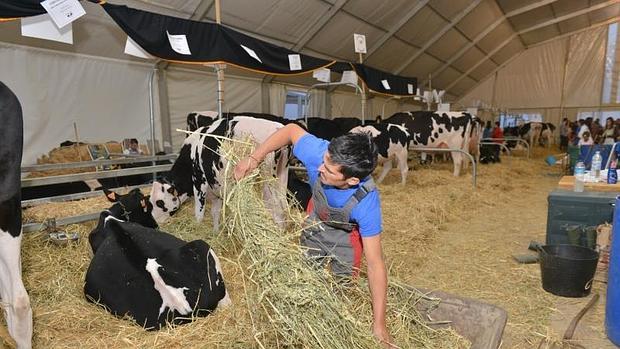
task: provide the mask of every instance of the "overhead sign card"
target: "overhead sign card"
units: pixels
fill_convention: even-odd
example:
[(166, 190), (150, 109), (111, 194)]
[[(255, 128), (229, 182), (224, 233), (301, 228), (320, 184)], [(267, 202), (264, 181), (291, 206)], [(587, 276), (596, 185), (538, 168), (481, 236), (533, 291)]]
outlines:
[(41, 15), (21, 18), (21, 35), (28, 37), (30, 37), (48, 40), (56, 41), (69, 44), (73, 44), (72, 25), (67, 25), (62, 28), (58, 28), (51, 18), (49, 14), (46, 13)]
[(354, 38), (355, 50), (356, 53), (367, 53), (366, 46), (366, 40), (365, 35), (359, 34), (354, 34)]
[(50, 15), (55, 24), (60, 28), (62, 28), (68, 24), (76, 20), (85, 14), (85, 10), (79, 3), (77, 0), (46, 0), (40, 3), (41, 5)]
[(177, 35), (172, 35), (167, 31), (166, 31), (171, 48), (176, 52), (180, 54), (187, 55), (191, 55), (191, 52), (188, 44), (186, 35), (181, 34)]

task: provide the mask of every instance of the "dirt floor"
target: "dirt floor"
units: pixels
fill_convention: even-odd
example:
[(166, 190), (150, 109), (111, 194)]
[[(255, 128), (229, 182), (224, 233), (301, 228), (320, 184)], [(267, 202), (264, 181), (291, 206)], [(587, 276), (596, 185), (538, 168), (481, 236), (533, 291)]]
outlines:
[[(541, 288), (539, 264), (518, 264), (512, 258), (512, 254), (525, 254), (530, 240), (545, 241), (548, 193), (557, 187), (559, 170), (546, 165), (543, 159), (558, 150), (535, 149), (531, 159), (520, 156), (504, 157), (502, 164), (482, 165), (478, 167), (477, 188), (472, 187), (471, 168), (457, 178), (453, 178), (451, 163), (418, 166), (410, 172), (406, 187), (401, 186), (398, 171), (393, 171), (379, 187), (383, 204), (384, 224), (383, 243), (391, 277), (400, 279), (414, 286), (445, 291), (459, 296), (477, 299), (504, 308), (508, 313), (508, 322), (504, 331), (501, 348), (555, 348), (570, 321), (590, 298), (570, 299), (553, 296)], [(116, 319), (84, 300), (82, 294), (83, 276), (90, 260), (88, 244), (85, 238), (77, 245), (63, 248), (41, 243), (42, 233), (29, 233), (23, 241), (23, 270), (25, 284), (30, 293), (35, 323), (34, 348), (137, 347), (222, 347), (221, 343), (234, 343), (237, 348), (254, 347), (251, 333), (237, 339), (223, 325), (234, 327), (243, 315), (244, 308), (234, 308), (181, 327), (146, 333), (126, 320)], [(592, 291), (601, 293), (601, 299), (582, 319), (574, 337), (586, 348), (614, 348), (604, 335), (604, 283), (595, 283)], [(25, 210), (26, 221), (38, 221), (48, 216), (86, 213), (109, 205), (103, 198), (53, 206), (46, 206)], [(185, 224), (178, 236), (188, 240), (204, 233), (205, 224)], [(223, 266), (226, 275), (239, 274), (239, 267), (234, 262), (235, 257), (224, 253)], [(70, 226), (67, 230), (80, 232), (84, 238), (92, 228), (94, 223)], [(231, 290), (231, 297), (243, 298), (243, 291)], [(173, 225), (165, 225), (163, 230), (171, 230)], [(206, 331), (210, 332), (209, 338), (204, 338)], [(0, 332), (0, 339), (7, 337)]]

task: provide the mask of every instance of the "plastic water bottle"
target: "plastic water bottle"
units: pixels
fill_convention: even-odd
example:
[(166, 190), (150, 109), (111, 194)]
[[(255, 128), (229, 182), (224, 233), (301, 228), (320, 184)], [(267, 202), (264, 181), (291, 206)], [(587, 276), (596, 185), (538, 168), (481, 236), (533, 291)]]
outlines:
[(602, 162), (602, 155), (601, 157), (600, 151), (596, 151), (593, 157), (592, 158), (591, 172), (594, 177), (595, 181), (599, 181), (600, 177), (601, 168)]
[(607, 183), (610, 184), (616, 184), (617, 182), (618, 177), (616, 168), (617, 164), (616, 161), (612, 161), (608, 170)]
[(575, 180), (574, 191), (577, 192), (583, 192), (584, 190), (585, 170), (585, 166), (583, 162), (578, 162), (575, 166), (574, 172)]

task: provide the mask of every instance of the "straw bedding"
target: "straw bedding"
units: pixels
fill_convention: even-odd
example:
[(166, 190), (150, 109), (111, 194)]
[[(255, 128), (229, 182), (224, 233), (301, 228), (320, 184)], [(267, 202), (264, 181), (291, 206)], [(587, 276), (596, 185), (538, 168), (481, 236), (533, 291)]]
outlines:
[[(91, 255), (86, 237), (95, 223), (67, 226), (66, 231), (81, 233), (82, 240), (64, 248), (42, 242), (43, 233), (26, 233), (22, 251), (24, 280), (31, 297), (35, 324), (34, 347), (74, 348), (115, 347), (181, 348), (192, 347), (227, 348), (320, 347), (318, 343), (333, 349), (331, 333), (345, 333), (340, 330), (313, 330), (316, 317), (323, 324), (327, 314), (337, 313), (353, 329), (346, 332), (345, 348), (350, 348), (354, 337), (363, 348), (377, 346), (369, 336), (371, 316), (366, 287), (353, 286), (344, 289), (327, 274), (305, 267), (294, 242), (298, 232), (299, 213), (291, 212), (290, 228), (284, 232), (270, 221), (265, 209), (257, 210), (258, 198), (249, 188), (253, 184), (249, 181), (235, 187), (228, 186), (224, 233), (212, 233), (208, 217), (201, 223), (194, 222), (191, 204), (185, 205), (172, 221), (160, 228), (186, 240), (201, 238), (209, 242), (221, 258), (224, 276), (234, 305), (188, 324), (155, 332), (146, 332), (126, 319), (118, 319), (84, 300), (82, 290), (84, 277)], [(545, 333), (551, 301), (540, 288), (536, 267), (514, 265), (507, 255), (502, 255), (503, 263), (483, 265), (471, 257), (440, 254), (451, 250), (442, 245), (446, 235), (470, 234), (467, 239), (459, 238), (464, 255), (473, 251), (493, 256), (492, 251), (482, 243), (487, 236), (468, 229), (466, 224), (486, 210), (494, 207), (509, 208), (504, 202), (515, 195), (532, 196), (541, 182), (548, 187), (558, 178), (547, 178), (539, 160), (521, 160), (514, 158), (511, 164), (492, 165), (480, 169), (479, 188), (472, 190), (470, 174), (453, 179), (449, 164), (419, 168), (411, 172), (404, 190), (394, 173), (380, 187), (384, 218), (384, 250), (391, 276), (408, 284), (447, 291), (492, 302), (506, 308), (511, 316), (505, 334), (516, 347), (526, 347)], [(409, 311), (402, 313), (399, 309), (411, 308), (406, 299), (413, 294), (394, 285), (390, 289), (390, 329), (400, 347), (456, 348), (467, 347), (467, 342), (452, 333), (431, 331), (408, 318), (420, 315)], [(28, 220), (39, 220), (43, 217), (85, 213), (109, 206), (105, 198), (95, 198), (62, 205), (28, 209), (25, 214)], [(316, 292), (333, 297), (322, 304), (329, 309), (304, 308), (310, 300), (318, 298)], [(299, 275), (282, 266), (294, 259), (296, 271), (312, 274), (318, 278), (310, 285)], [(293, 325), (290, 318), (298, 316), (309, 323)], [(277, 279), (270, 288), (261, 282)], [(536, 297), (540, 306), (532, 307), (532, 297)], [(294, 314), (300, 307), (311, 310)], [(263, 256), (251, 256), (258, 250)], [(283, 306), (279, 315), (276, 306)], [(246, 219), (256, 219), (253, 224)]]

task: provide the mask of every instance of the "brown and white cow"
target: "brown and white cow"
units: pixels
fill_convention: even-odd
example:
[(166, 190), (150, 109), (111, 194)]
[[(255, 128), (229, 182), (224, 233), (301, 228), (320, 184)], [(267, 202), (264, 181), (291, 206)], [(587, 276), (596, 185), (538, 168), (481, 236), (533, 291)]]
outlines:
[(32, 332), (33, 332), (32, 313), (29, 297), (23, 284), (20, 252), (22, 236), (21, 207), (21, 180), (20, 173), (23, 144), (23, 120), (21, 106), (16, 96), (7, 86), (0, 82), (0, 142), (0, 298), (2, 302), (9, 333), (16, 342), (18, 349), (31, 348)]
[[(420, 111), (396, 113), (383, 122), (401, 125), (405, 127), (410, 135), (410, 140), (413, 146), (417, 148), (441, 148), (458, 149), (468, 152), (470, 136), (474, 121), (474, 119), (469, 113), (461, 112), (443, 112)], [(453, 176), (459, 176), (463, 161), (464, 155), (459, 152), (451, 152), (454, 165)]]
[(383, 165), (382, 171), (376, 182), (381, 183), (389, 171), (392, 167), (392, 161), (396, 160), (399, 169), (401, 174), (401, 184), (405, 186), (408, 169), (408, 163), (407, 165), (409, 141), (410, 136), (405, 127), (397, 124), (381, 123), (370, 126), (357, 126), (350, 130), (351, 133), (368, 133), (372, 135), (374, 141), (377, 146), (379, 156), (378, 163)]
[[(262, 143), (273, 133), (285, 125), (274, 121), (245, 116), (235, 116), (215, 120), (208, 126), (199, 127), (196, 132), (188, 136), (185, 140), (178, 157), (169, 174), (168, 183), (154, 182), (151, 193), (150, 199), (153, 206), (153, 216), (158, 223), (162, 223), (177, 211), (182, 202), (189, 196), (193, 196), (195, 204), (195, 216), (198, 221), (202, 220), (207, 201), (211, 202), (211, 211), (214, 229), (218, 229), (222, 200), (221, 185), (224, 181), (224, 170), (228, 161), (219, 154), (221, 139), (216, 137), (228, 137), (234, 140), (239, 140), (248, 136), (258, 144)], [(288, 175), (288, 169), (287, 165), (289, 154), (288, 149), (281, 149), (277, 154), (271, 153), (265, 158), (265, 165), (278, 179), (279, 184), (277, 190), (286, 190)], [(282, 223), (285, 219), (281, 216), (287, 204), (278, 199), (280, 196), (273, 192), (270, 186), (265, 185), (263, 189), (263, 195), (277, 222)]]

